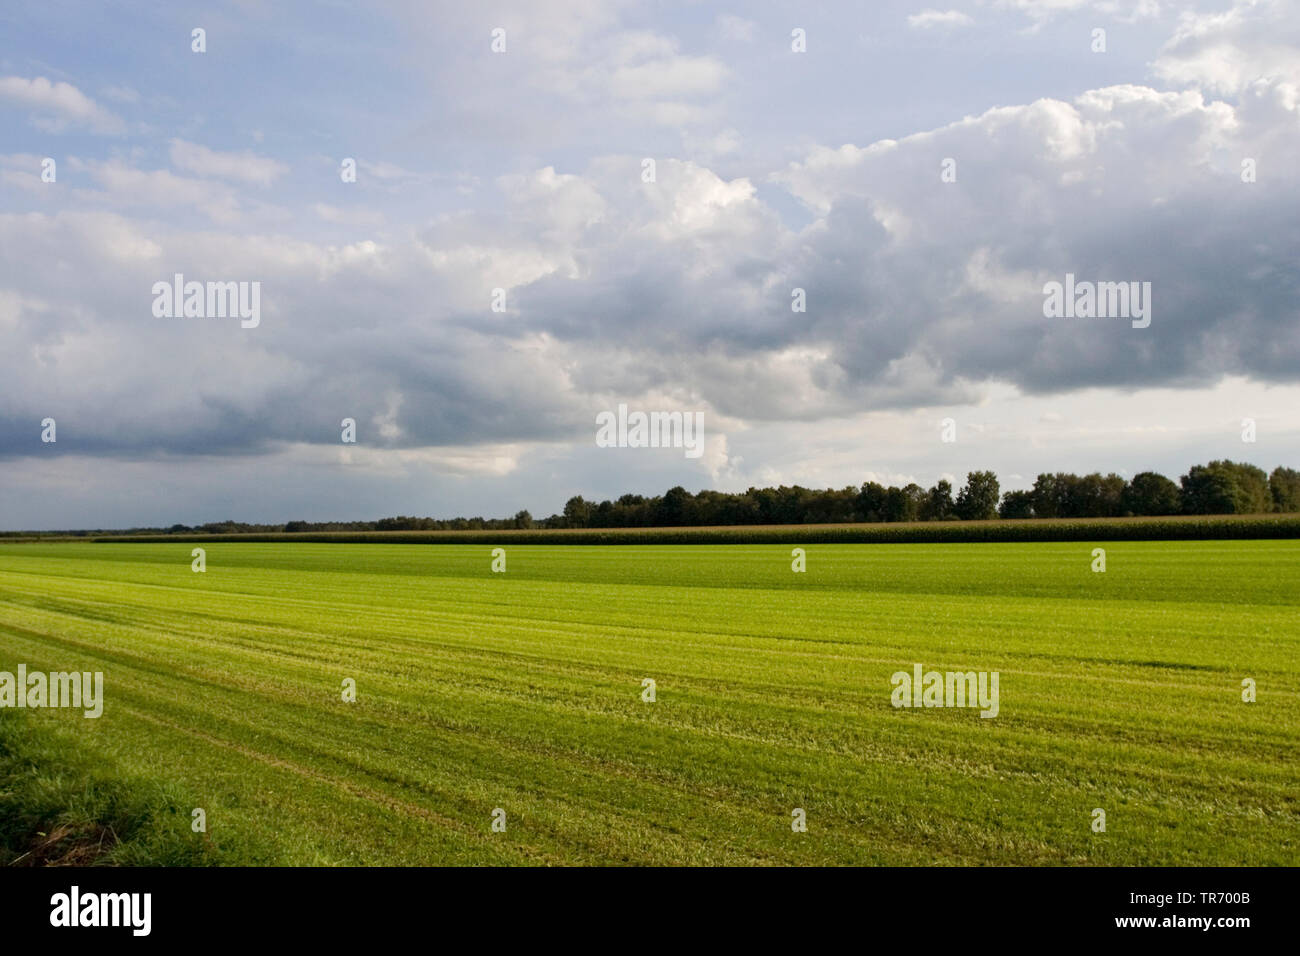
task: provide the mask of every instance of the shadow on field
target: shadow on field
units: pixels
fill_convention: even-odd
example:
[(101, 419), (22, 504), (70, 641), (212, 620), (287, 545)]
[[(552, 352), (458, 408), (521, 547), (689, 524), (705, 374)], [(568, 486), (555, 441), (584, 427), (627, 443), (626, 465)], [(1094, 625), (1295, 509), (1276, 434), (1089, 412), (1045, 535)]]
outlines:
[(0, 713), (0, 866), (27, 867), (60, 866), (198, 866), (239, 861), (216, 846), (206, 833), (192, 833), (189, 814), (195, 804), (174, 787), (164, 787), (154, 781), (121, 776), (81, 752), (74, 741), (34, 718), (9, 712)]

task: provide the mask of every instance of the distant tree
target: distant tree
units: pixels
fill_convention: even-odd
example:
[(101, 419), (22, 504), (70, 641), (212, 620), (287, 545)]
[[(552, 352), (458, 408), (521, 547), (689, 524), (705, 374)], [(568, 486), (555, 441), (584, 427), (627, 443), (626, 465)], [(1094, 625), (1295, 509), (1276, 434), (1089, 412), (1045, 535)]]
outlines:
[(1123, 514), (1123, 496), (1127, 483), (1124, 478), (1112, 472), (1104, 476), (1095, 473), (1084, 477), (1082, 484), (1084, 503), (1082, 516), (1093, 517), (1115, 517)]
[(757, 512), (753, 499), (747, 494), (727, 494), (716, 492), (701, 492), (696, 498), (697, 508), (701, 505), (702, 500), (707, 501), (711, 517), (705, 523), (727, 525), (752, 524), (757, 521)]
[(1258, 467), (1247, 463), (1235, 463), (1227, 460), (1211, 462), (1211, 466), (1225, 469), (1236, 477), (1239, 488), (1237, 502), (1240, 513), (1266, 513), (1273, 510), (1273, 500), (1270, 492), (1267, 473)]
[(1047, 518), (1061, 517), (1065, 515), (1068, 494), (1071, 481), (1075, 476), (1062, 473), (1048, 474), (1038, 474), (1031, 493), (1034, 513), (1036, 517)]
[(632, 494), (624, 494), (615, 501), (610, 518), (610, 526), (617, 527), (643, 527), (650, 524), (649, 509), (647, 500), (644, 496)]
[(961, 520), (984, 520), (998, 517), (999, 483), (995, 474), (990, 471), (974, 471), (968, 473), (966, 485), (960, 490), (955, 503), (955, 513)]
[(415, 517), (402, 515), (394, 517), (380, 519), (376, 524), (376, 530), (385, 531), (398, 531), (419, 530), (419, 519)]
[(1183, 512), (1190, 514), (1242, 514), (1268, 512), (1272, 509), (1273, 499), (1269, 492), (1267, 475), (1260, 468), (1248, 464), (1222, 460), (1210, 462), (1207, 466), (1193, 466), (1181, 480)]
[(946, 480), (941, 480), (928, 491), (919, 515), (920, 520), (951, 520), (954, 516), (954, 505), (951, 493), (951, 484)]
[(573, 496), (566, 502), (563, 513), (567, 526), (571, 528), (583, 528), (588, 526), (592, 509), (590, 504), (581, 496)]
[(661, 500), (657, 509), (654, 524), (661, 526), (681, 526), (689, 523), (689, 512), (692, 496), (682, 486), (675, 486), (667, 491)]
[(807, 490), (799, 486), (787, 486), (781, 485), (775, 491), (775, 506), (776, 522), (780, 524), (804, 523), (805, 501)]
[(1033, 492), (1028, 490), (1005, 492), (998, 510), (999, 517), (1006, 519), (1025, 519), (1034, 517), (1033, 503), (1034, 499)]
[(1122, 506), (1124, 512), (1135, 515), (1170, 515), (1179, 513), (1181, 509), (1180, 491), (1179, 486), (1165, 476), (1152, 472), (1143, 472), (1134, 476), (1123, 493)]
[(771, 488), (755, 488), (751, 487), (747, 493), (753, 499), (758, 516), (759, 523), (766, 524), (776, 523), (776, 490)]
[(920, 520), (921, 511), (928, 496), (927, 491), (916, 483), (910, 483), (902, 489), (909, 502), (908, 511), (909, 517), (905, 520), (912, 521)]
[(1300, 511), (1300, 471), (1279, 466), (1271, 474), (1269, 478), (1269, 487), (1274, 511), (1283, 512), (1295, 512)]
[(1116, 516), (1123, 512), (1123, 495), (1126, 484), (1123, 478), (1113, 473), (1103, 476), (1099, 472), (1081, 476), (1070, 473), (1043, 474), (1038, 476), (1032, 489), (1034, 516), (1047, 518)]
[[(706, 490), (693, 495), (679, 485), (656, 497), (628, 494), (596, 504), (576, 495), (566, 503), (563, 513), (535, 521), (527, 511), (519, 511), (511, 518), (460, 517), (445, 519), (399, 515), (374, 521), (332, 522), (290, 521), (284, 524), (251, 524), (226, 520), (189, 527), (131, 529), (136, 533), (198, 534), (345, 531), (501, 530), (519, 528), (588, 528), (711, 525), (889, 522), (990, 518), (1085, 517), (1127, 515), (1300, 512), (1300, 471), (1279, 466), (1269, 475), (1254, 465), (1223, 460), (1192, 467), (1178, 485), (1156, 472), (1142, 472), (1126, 483), (1118, 474), (1040, 473), (1031, 490), (1006, 492), (999, 501), (997, 477), (991, 472), (971, 472), (954, 502), (950, 482), (941, 481), (928, 491), (913, 482), (901, 488), (867, 482), (858, 487), (816, 489), (797, 486), (750, 488), (741, 494)], [(83, 535), (97, 532), (74, 530), (65, 533)]]
[(1235, 512), (1237, 486), (1234, 477), (1225, 471), (1195, 464), (1180, 480), (1182, 511), (1187, 514), (1222, 514)]
[(856, 496), (856, 506), (857, 520), (864, 522), (880, 522), (886, 520), (885, 514), (886, 510), (887, 490), (884, 486), (876, 482), (865, 482)]
[(800, 520), (804, 523), (844, 523), (861, 520), (858, 501), (861, 493), (855, 487), (850, 486), (842, 489), (808, 490), (803, 499), (803, 514)]
[[(916, 521), (919, 504), (909, 494), (906, 488), (891, 487), (886, 490), (882, 512), (882, 520), (889, 522), (903, 522)], [(919, 486), (911, 485), (911, 487), (921, 491)]]

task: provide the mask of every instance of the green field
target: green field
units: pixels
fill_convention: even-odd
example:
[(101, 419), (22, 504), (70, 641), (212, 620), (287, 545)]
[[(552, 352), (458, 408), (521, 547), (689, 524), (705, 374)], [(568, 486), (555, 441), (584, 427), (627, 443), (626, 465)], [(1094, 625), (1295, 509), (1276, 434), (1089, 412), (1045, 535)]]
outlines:
[[(0, 544), (0, 669), (103, 671), (106, 703), (98, 721), (67, 711), (1, 710), (0, 826), (12, 855), (23, 847), (20, 822), (49, 832), (64, 798), (101, 805), (116, 785), (158, 810), (131, 840), (192, 850), (194, 860), (296, 864), (1300, 864), (1300, 541), (1108, 542), (1106, 573), (1092, 573), (1091, 543), (808, 545), (806, 574), (791, 573), (790, 545), (507, 546), (507, 572), (491, 573), (489, 546), (209, 542), (206, 574), (191, 572), (191, 544)], [(1000, 714), (983, 720), (973, 708), (894, 709), (889, 676), (919, 663), (927, 669), (1000, 672)], [(206, 810), (208, 834), (190, 833), (190, 807)], [(1242, 679), (1257, 681), (1258, 702), (1241, 701)], [(808, 832), (791, 831), (792, 809), (806, 810)], [(1106, 810), (1106, 833), (1092, 832), (1093, 808)], [(491, 831), (493, 808), (506, 811), (506, 832)], [(356, 680), (357, 702), (342, 701), (343, 679)], [(642, 701), (642, 679), (657, 682), (655, 703)]]

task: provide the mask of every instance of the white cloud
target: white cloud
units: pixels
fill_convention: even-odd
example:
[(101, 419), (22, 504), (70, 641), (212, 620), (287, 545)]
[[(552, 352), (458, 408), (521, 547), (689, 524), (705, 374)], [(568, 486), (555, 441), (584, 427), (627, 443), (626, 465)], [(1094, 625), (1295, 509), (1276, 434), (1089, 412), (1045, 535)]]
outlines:
[(139, 102), (141, 98), (140, 93), (132, 87), (127, 85), (108, 85), (100, 91), (105, 98), (121, 103), (133, 105)]
[(724, 39), (747, 43), (753, 42), (758, 27), (754, 21), (730, 14), (720, 14), (717, 18), (716, 23), (718, 31)]
[(30, 154), (0, 154), (0, 184), (22, 190), (30, 196), (48, 200), (55, 199), (49, 184), (42, 181), (41, 176), (43, 162), (47, 157)]
[(170, 160), (175, 167), (202, 177), (214, 177), (266, 187), (288, 171), (288, 166), (271, 158), (259, 156), (249, 151), (233, 152), (218, 152), (204, 146), (179, 139), (172, 139), (170, 146)]
[(614, 68), (609, 77), (611, 92), (617, 97), (632, 99), (660, 99), (713, 93), (718, 90), (727, 74), (727, 70), (719, 60), (710, 56), (692, 56), (670, 55)]
[(1057, 16), (1080, 10), (1089, 10), (1125, 23), (1132, 23), (1142, 19), (1152, 18), (1160, 15), (1160, 0), (996, 0), (996, 6), (1016, 9), (1028, 15), (1039, 25)]
[(104, 191), (99, 194), (82, 191), (83, 198), (98, 198), (117, 206), (140, 206), (181, 208), (188, 207), (198, 210), (216, 222), (231, 224), (239, 217), (241, 205), (233, 189), (226, 184), (176, 175), (168, 170), (143, 170), (117, 159), (104, 161), (84, 160), (74, 157), (68, 160), (68, 167), (76, 172), (86, 172)]
[(317, 202), (312, 204), (312, 210), (322, 221), (340, 225), (368, 226), (372, 227), (382, 224), (386, 218), (381, 210), (368, 207), (343, 207)]
[(917, 29), (946, 28), (968, 26), (974, 22), (970, 16), (958, 10), (939, 11), (932, 9), (926, 9), (920, 13), (908, 16), (907, 21), (910, 27)]
[(32, 111), (34, 124), (48, 132), (61, 132), (70, 127), (84, 127), (101, 134), (120, 134), (126, 129), (122, 120), (87, 96), (74, 86), (65, 82), (52, 82), (43, 76), (29, 79), (17, 76), (0, 77), (0, 101), (6, 101)]
[[(661, 29), (629, 28), (621, 14), (632, 4), (599, 0), (557, 0), (543, 4), (507, 2), (492, 8), (497, 22), (508, 32), (505, 58), (482, 58), (479, 47), (471, 46), (439, 63), (438, 88), (450, 85), (464, 91), (459, 104), (463, 110), (497, 115), (508, 102), (517, 116), (529, 123), (535, 110), (567, 112), (578, 106), (582, 117), (598, 122), (602, 115), (613, 124), (645, 123), (680, 129), (702, 126), (717, 118), (720, 99), (732, 74), (727, 62), (709, 53), (684, 52), (681, 38)], [(403, 4), (413, 30), (425, 36), (427, 42), (460, 32), (468, 36), (483, 35), (483, 16), (471, 4)], [(747, 20), (723, 18), (718, 27), (745, 34)]]
[(361, 159), (359, 165), (362, 171), (368, 176), (373, 176), (381, 180), (398, 182), (405, 181), (416, 181), (420, 179), (420, 174), (407, 170), (395, 164), (384, 161), (373, 161)]
[(1256, 82), (1290, 84), (1294, 98), (1294, 87), (1300, 84), (1300, 15), (1293, 0), (1237, 0), (1230, 10), (1212, 13), (1183, 13), (1174, 36), (1165, 44), (1153, 65), (1153, 72), (1170, 84), (1195, 86), (1218, 94), (1237, 95)]

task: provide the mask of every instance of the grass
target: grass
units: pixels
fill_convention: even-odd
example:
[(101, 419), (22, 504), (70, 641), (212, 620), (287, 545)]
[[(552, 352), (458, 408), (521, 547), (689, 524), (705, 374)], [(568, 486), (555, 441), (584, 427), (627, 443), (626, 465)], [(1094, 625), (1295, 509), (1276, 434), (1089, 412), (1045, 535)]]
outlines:
[(238, 855), (217, 846), (203, 834), (195, 834), (188, 825), (194, 803), (178, 785), (122, 773), (102, 763), (93, 752), (69, 736), (8, 709), (0, 714), (0, 866), (141, 865), (189, 866), (239, 861)]
[[(491, 574), (489, 547), (208, 542), (205, 575), (190, 571), (192, 544), (0, 544), (0, 669), (103, 670), (105, 715), (94, 721), (68, 711), (23, 711), (27, 774), (65, 781), (46, 804), (72, 801), (86, 779), (137, 800), (134, 856), (122, 850), (118, 862), (168, 861), (177, 847), (190, 848), (189, 804), (206, 809), (211, 849), (187, 861), (292, 864), (1052, 864), (1167, 865), (1300, 864), (1300, 543), (1292, 541), (1107, 542), (1107, 573), (1091, 573), (1091, 543), (809, 545), (807, 574), (791, 573), (790, 545), (507, 546), (508, 572)], [(891, 708), (889, 675), (919, 662), (928, 669), (1000, 671), (1000, 716), (986, 721), (973, 710)], [(0, 827), (9, 832), (30, 786), (0, 792)], [(793, 808), (807, 810), (808, 833), (790, 831)], [(1258, 703), (1241, 702), (1244, 677), (1258, 681)], [(105, 818), (104, 801), (84, 805), (77, 819)], [(657, 701), (641, 701), (643, 677), (657, 681)], [(1106, 833), (1090, 829), (1094, 807), (1107, 811)], [(507, 832), (491, 832), (492, 811), (506, 810)], [(343, 679), (356, 680), (357, 702), (340, 699)]]

